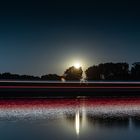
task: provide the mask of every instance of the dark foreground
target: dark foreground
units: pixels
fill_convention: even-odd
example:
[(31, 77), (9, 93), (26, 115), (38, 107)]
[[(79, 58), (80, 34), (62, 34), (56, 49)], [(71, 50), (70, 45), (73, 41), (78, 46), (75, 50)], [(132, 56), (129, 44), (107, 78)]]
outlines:
[(0, 81), (0, 97), (4, 97), (8, 98), (15, 97), (59, 97), (63, 96), (62, 97), (66, 96), (67, 97), (86, 96), (94, 96), (92, 97), (100, 96), (98, 97), (105, 96), (140, 96), (140, 82), (91, 82), (87, 83), (71, 82), (65, 82), (67, 83), (59, 82), (55, 82), (35, 81)]
[(94, 140), (92, 139), (99, 140), (140, 140), (140, 98), (101, 98), (79, 99), (75, 98), (71, 99), (61, 98), (63, 99), (10, 99), (0, 100), (0, 139), (3, 140), (64, 140)]

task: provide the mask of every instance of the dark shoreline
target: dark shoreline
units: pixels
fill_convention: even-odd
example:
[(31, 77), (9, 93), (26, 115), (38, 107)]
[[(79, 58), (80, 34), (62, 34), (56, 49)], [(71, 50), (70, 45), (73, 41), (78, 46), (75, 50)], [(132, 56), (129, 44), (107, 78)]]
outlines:
[(47, 98), (74, 97), (86, 96), (87, 97), (131, 97), (140, 96), (140, 82), (91, 82), (87, 83), (71, 82), (61, 83), (63, 82), (48, 82), (40, 81), (42, 82), (34, 81), (0, 81), (0, 98)]

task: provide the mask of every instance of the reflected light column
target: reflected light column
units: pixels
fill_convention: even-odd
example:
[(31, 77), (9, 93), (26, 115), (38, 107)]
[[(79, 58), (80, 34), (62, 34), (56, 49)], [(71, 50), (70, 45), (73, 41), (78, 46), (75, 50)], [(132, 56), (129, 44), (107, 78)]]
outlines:
[(79, 135), (80, 129), (80, 120), (79, 109), (76, 113), (75, 118), (75, 126), (76, 134)]

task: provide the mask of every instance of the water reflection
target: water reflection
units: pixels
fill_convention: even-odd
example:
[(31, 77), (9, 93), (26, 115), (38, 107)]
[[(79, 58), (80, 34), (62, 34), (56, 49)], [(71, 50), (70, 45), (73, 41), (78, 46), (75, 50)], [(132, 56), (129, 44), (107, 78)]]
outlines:
[(79, 110), (78, 110), (75, 115), (75, 126), (76, 134), (79, 135), (80, 129), (80, 121)]
[[(0, 139), (2, 138), (5, 140), (11, 140), (6, 134), (15, 136), (14, 139), (18, 139), (20, 134), (22, 135), (26, 135), (26, 139), (30, 139), (31, 140), (39, 138), (44, 139), (42, 140), (49, 139), (83, 139), (101, 139), (99, 140), (106, 139), (129, 139), (127, 140), (136, 139), (140, 139), (140, 98), (122, 98), (104, 99), (106, 98), (98, 99), (54, 99), (16, 100), (0, 100)], [(25, 140), (24, 137), (20, 138)]]

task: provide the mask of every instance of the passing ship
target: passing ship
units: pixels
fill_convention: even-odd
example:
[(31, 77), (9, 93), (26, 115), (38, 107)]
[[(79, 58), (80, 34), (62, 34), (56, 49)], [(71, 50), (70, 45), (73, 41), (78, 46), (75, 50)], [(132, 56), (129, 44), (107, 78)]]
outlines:
[(66, 82), (48, 81), (0, 81), (0, 97), (46, 97), (61, 97), (65, 96), (69, 97), (86, 96), (104, 96), (140, 96), (140, 82), (116, 82), (112, 81), (106, 82), (101, 81), (85, 82)]

